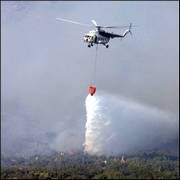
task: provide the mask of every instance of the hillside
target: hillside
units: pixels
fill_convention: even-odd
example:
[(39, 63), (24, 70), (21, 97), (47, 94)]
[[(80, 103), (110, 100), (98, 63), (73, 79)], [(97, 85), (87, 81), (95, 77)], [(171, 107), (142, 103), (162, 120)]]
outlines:
[(43, 179), (41, 178), (50, 179), (54, 178), (65, 179), (119, 179), (146, 178), (155, 179), (159, 178), (168, 179), (179, 179), (179, 158), (176, 156), (168, 155), (163, 153), (150, 151), (152, 152), (145, 152), (140, 154), (129, 156), (124, 155), (118, 156), (112, 156), (114, 155), (108, 157), (104, 156), (92, 156), (85, 154), (81, 152), (73, 154), (57, 153), (52, 154), (48, 156), (35, 155), (28, 158), (3, 158), (2, 156), (1, 163), (1, 179), (10, 178), (34, 178)]

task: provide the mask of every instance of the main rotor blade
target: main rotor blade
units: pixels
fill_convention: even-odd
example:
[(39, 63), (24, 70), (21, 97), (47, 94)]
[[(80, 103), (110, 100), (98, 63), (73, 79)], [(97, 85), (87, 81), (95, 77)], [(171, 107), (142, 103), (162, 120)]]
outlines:
[(98, 26), (95, 20), (91, 20), (92, 23), (97, 27)]
[(74, 21), (61, 18), (56, 18), (56, 20), (67, 22), (79, 25), (85, 26), (92, 27), (91, 25), (78, 22)]
[[(103, 28), (107, 28), (111, 29), (116, 28), (121, 28), (119, 29), (124, 28), (129, 28), (129, 26), (100, 26)], [(136, 26), (132, 26), (130, 27), (134, 27)]]

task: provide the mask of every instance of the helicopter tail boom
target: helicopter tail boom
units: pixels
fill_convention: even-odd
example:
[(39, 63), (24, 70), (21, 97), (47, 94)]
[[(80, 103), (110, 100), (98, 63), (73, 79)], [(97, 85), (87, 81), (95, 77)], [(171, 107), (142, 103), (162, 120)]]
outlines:
[(132, 30), (131, 32), (132, 27), (132, 23), (130, 23), (129, 28), (130, 29), (125, 30), (122, 36), (123, 37), (125, 37), (129, 32), (132, 36)]

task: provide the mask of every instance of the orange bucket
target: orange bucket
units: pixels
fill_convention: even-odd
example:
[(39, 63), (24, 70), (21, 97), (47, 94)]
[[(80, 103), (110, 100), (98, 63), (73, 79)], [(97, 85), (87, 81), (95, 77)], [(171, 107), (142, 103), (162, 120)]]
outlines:
[(89, 92), (91, 95), (92, 97), (96, 91), (96, 87), (94, 86), (90, 86), (89, 88)]

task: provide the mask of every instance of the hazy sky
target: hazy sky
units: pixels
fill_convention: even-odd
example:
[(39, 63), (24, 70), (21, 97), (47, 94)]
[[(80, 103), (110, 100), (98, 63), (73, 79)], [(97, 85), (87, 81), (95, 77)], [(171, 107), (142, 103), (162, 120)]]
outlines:
[(55, 17), (60, 17), (91, 24), (91, 20), (95, 19), (99, 25), (127, 25), (132, 22), (136, 26), (133, 30), (133, 36), (127, 36), (124, 40), (114, 39), (110, 41), (110, 46), (107, 50), (104, 46), (100, 46), (98, 53), (97, 74), (97, 82), (96, 80), (97, 91), (101, 90), (109, 93), (127, 97), (148, 105), (156, 107), (165, 111), (171, 112), (178, 116), (179, 93), (179, 49), (179, 2), (173, 2), (99, 2), (21, 2), (9, 1), (7, 2), (1, 2), (1, 88), (2, 92), (1, 97), (2, 127), (1, 134), (2, 150), (10, 153), (22, 150), (26, 151), (30, 149), (29, 144), (34, 143), (34, 139), (46, 144), (54, 140), (59, 143), (58, 148), (66, 150), (70, 150), (76, 148), (80, 148), (84, 140), (84, 128), (86, 120), (85, 115), (85, 100), (92, 77), (95, 53), (95, 48), (87, 48), (87, 44), (83, 43), (82, 38), (91, 28), (56, 21)]

